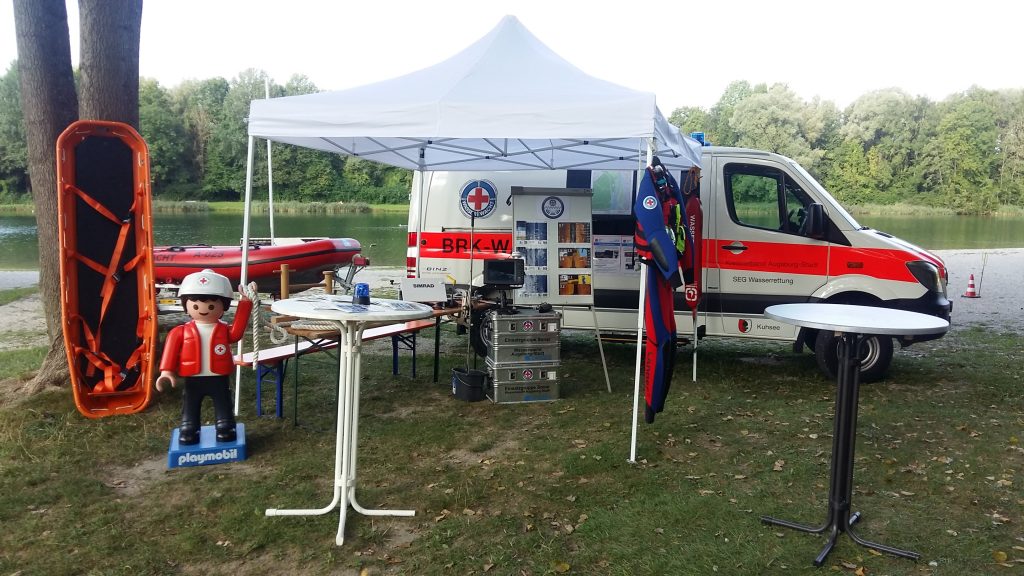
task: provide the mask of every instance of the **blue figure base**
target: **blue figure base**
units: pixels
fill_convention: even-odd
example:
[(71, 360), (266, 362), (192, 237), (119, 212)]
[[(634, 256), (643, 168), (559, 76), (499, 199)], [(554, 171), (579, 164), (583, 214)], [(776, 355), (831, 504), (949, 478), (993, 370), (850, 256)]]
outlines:
[(200, 443), (191, 445), (180, 445), (179, 440), (179, 428), (174, 428), (168, 452), (168, 468), (187, 467), (218, 464), (246, 460), (246, 441), (244, 424), (236, 423), (236, 440), (231, 442), (217, 442), (215, 426), (210, 425), (202, 426), (200, 433)]

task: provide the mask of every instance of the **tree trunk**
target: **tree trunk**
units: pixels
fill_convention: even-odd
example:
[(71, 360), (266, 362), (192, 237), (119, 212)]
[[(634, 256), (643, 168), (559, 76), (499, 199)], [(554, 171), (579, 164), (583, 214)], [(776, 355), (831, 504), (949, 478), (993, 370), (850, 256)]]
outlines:
[(78, 105), (72, 70), (65, 0), (14, 0), (15, 22), (21, 97), (27, 141), (30, 184), (36, 213), (39, 250), (40, 292), (51, 348), (29, 389), (37, 390), (49, 385), (68, 385), (68, 371), (62, 336), (60, 312), (60, 281), (55, 143), (60, 133), (77, 118)]
[(80, 0), (81, 34), (81, 66), (80, 117), (86, 119), (116, 121), (125, 123), (139, 129), (139, 54), (142, 8), (142, 0)]

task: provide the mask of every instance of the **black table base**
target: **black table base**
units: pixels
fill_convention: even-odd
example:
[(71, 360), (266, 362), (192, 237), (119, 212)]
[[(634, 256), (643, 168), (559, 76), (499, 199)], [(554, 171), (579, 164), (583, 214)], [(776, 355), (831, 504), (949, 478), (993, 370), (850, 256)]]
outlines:
[(857, 414), (859, 397), (860, 349), (863, 338), (860, 334), (842, 333), (839, 345), (838, 385), (835, 409), (833, 443), (831, 461), (828, 512), (823, 526), (816, 527), (766, 516), (761, 517), (763, 523), (781, 526), (804, 532), (818, 534), (828, 533), (828, 541), (812, 564), (820, 567), (834, 547), (840, 534), (845, 532), (857, 544), (896, 556), (916, 560), (921, 557), (918, 553), (888, 546), (863, 539), (852, 530), (852, 526), (862, 518), (859, 512), (850, 513), (852, 491)]

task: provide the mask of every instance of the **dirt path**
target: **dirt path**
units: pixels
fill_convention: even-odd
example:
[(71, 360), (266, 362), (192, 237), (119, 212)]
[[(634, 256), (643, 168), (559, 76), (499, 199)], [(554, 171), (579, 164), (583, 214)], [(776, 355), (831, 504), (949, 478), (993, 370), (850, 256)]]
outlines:
[(41, 301), (38, 294), (33, 294), (0, 307), (0, 351), (43, 346), (48, 343), (46, 336), (46, 326), (43, 318)]

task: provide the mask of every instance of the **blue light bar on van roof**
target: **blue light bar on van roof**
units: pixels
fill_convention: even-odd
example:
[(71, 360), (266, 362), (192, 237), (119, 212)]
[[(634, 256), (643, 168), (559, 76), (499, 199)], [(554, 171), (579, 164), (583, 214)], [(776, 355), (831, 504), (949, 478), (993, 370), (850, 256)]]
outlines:
[(702, 146), (710, 146), (712, 143), (705, 141), (705, 132), (691, 132), (690, 137), (700, 142)]

